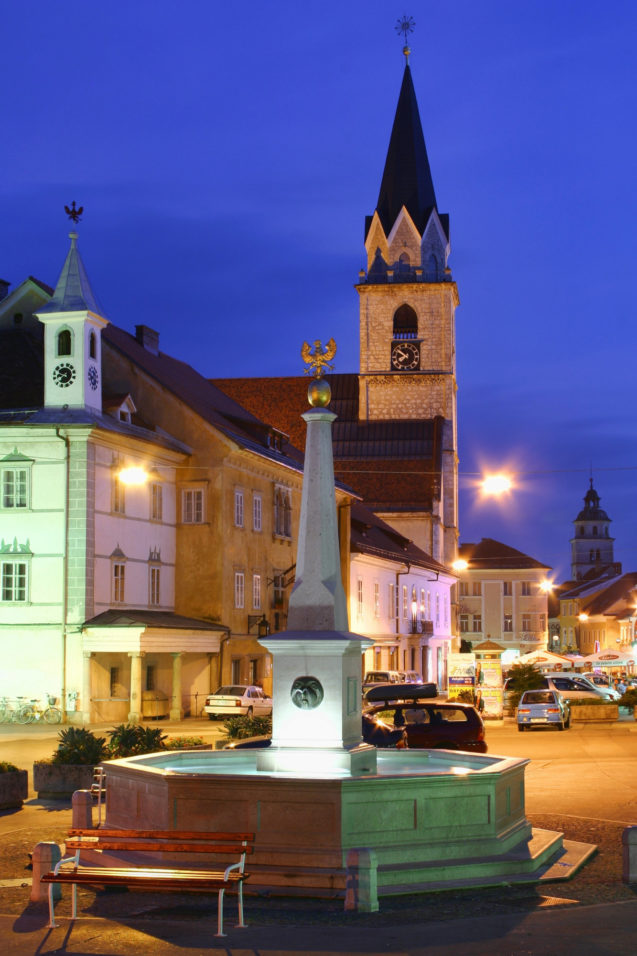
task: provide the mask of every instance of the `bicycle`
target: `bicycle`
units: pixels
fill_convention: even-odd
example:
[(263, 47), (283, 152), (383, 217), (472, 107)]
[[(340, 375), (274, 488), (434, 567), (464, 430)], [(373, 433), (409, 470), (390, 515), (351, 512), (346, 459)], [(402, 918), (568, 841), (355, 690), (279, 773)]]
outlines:
[(0, 697), (0, 722), (4, 723), (5, 722), (10, 723), (15, 721), (15, 715), (16, 711), (12, 705), (11, 699), (7, 697)]
[(60, 709), (54, 706), (56, 698), (51, 695), (47, 695), (48, 706), (43, 709), (39, 704), (38, 699), (32, 699), (29, 703), (25, 703), (20, 706), (16, 712), (15, 719), (21, 724), (32, 723), (41, 719), (46, 723), (53, 724), (61, 723), (62, 719), (62, 713)]

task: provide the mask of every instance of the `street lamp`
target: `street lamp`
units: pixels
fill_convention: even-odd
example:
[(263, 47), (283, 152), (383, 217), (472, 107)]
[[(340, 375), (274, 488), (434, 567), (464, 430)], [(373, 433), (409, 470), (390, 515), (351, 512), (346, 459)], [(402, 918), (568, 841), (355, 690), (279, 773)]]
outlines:
[(259, 615), (248, 615), (248, 632), (249, 634), (256, 623), (257, 629), (258, 638), (263, 638), (268, 636), (270, 632), (270, 626), (264, 612), (260, 618)]
[(495, 474), (489, 474), (484, 477), (481, 484), (482, 493), (486, 496), (499, 497), (511, 491), (513, 486), (511, 478), (503, 473), (497, 473)]
[(413, 634), (418, 633), (418, 629), (417, 612), (418, 609), (417, 600), (414, 598), (411, 603), (411, 633)]

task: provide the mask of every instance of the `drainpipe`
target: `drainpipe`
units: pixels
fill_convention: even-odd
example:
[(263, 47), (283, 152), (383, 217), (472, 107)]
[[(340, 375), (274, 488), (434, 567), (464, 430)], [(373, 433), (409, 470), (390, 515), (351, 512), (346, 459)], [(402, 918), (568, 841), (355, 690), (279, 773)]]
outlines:
[[(62, 645), (62, 676), (61, 699), (62, 723), (68, 723), (67, 712), (67, 624), (68, 602), (68, 555), (69, 521), (70, 483), (70, 442), (67, 434), (61, 435), (59, 426), (55, 426), (56, 437), (65, 443), (66, 478), (65, 483), (64, 532), (62, 599), (62, 621), (61, 625)], [(84, 700), (81, 705), (85, 707)]]

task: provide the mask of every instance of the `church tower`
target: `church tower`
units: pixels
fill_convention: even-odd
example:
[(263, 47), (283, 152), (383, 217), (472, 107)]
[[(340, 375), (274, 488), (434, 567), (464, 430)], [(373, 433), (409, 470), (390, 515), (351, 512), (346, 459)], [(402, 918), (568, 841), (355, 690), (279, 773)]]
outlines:
[(584, 499), (584, 507), (579, 513), (574, 521), (574, 536), (571, 540), (572, 565), (571, 574), (573, 580), (579, 580), (589, 571), (595, 569), (601, 572), (610, 565), (614, 564), (613, 538), (609, 536), (609, 527), (611, 520), (600, 506), (600, 497), (593, 486), (593, 480), (591, 476), (589, 489)]
[(44, 350), (44, 407), (59, 407), (80, 408), (102, 413), (101, 360), (101, 331), (108, 324), (93, 292), (77, 246), (77, 233), (70, 233), (71, 245), (52, 299), (35, 314), (45, 327)]
[(439, 548), (427, 546), (427, 540), (416, 533), (406, 517), (384, 515), (398, 529), (448, 565), (457, 557), (457, 426), (455, 332), (455, 310), (460, 300), (449, 266), (449, 216), (439, 213), (409, 62), (405, 68), (375, 213), (366, 219), (365, 240), (368, 270), (361, 272), (357, 289), (360, 299), (359, 421), (432, 421), (441, 435), (440, 450), (441, 489), (438, 525)]

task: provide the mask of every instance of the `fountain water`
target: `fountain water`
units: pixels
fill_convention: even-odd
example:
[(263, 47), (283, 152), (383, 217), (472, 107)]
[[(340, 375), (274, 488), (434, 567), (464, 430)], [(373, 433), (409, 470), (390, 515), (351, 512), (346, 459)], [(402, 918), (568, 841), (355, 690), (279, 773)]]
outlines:
[(348, 909), (377, 910), (379, 895), (453, 885), (473, 885), (521, 879), (532, 882), (563, 851), (561, 835), (532, 829), (524, 814), (524, 760), (441, 751), (378, 751), (361, 740), (361, 653), (372, 642), (348, 631), (346, 600), (341, 581), (333, 471), (331, 425), (336, 416), (328, 410), (329, 386), (318, 376), (307, 390), (312, 408), (303, 414), (308, 426), (295, 588), (290, 598), (288, 630), (261, 640), (274, 659), (272, 745), (262, 750), (156, 754), (107, 763), (106, 826), (167, 829), (255, 831), (257, 851), (251, 865), (250, 889), (344, 896)]

